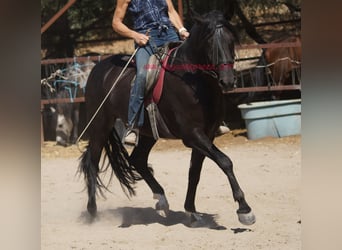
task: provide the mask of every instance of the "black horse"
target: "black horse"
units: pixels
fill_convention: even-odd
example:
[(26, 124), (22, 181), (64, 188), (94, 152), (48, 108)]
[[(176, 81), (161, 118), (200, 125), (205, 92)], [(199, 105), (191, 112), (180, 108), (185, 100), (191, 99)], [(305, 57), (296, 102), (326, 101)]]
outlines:
[[(227, 176), (232, 189), (234, 199), (239, 205), (237, 212), (240, 222), (249, 225), (255, 223), (255, 217), (246, 201), (243, 193), (233, 172), (233, 164), (230, 158), (218, 149), (213, 143), (216, 132), (223, 119), (224, 111), (224, 105), (222, 90), (229, 90), (233, 88), (235, 80), (233, 68), (235, 36), (230, 25), (219, 11), (213, 11), (201, 16), (193, 16), (195, 22), (191, 31), (191, 36), (176, 49), (171, 52), (168, 63), (169, 67), (165, 74), (163, 91), (160, 101), (157, 105), (167, 130), (159, 126), (159, 136), (163, 138), (174, 138), (181, 139), (185, 146), (192, 148), (191, 160), (188, 181), (188, 188), (184, 206), (186, 211), (191, 214), (191, 218), (196, 220), (200, 218), (195, 207), (195, 197), (203, 162), (206, 157), (212, 159)], [(163, 189), (154, 177), (152, 172), (148, 165), (148, 157), (151, 150), (156, 141), (152, 135), (151, 126), (145, 110), (145, 123), (139, 134), (139, 142), (130, 155), (126, 151), (113, 124), (118, 118), (127, 123), (127, 111), (131, 82), (136, 70), (133, 66), (127, 68), (108, 98), (93, 120), (88, 130), (89, 142), (86, 150), (81, 157), (79, 169), (84, 175), (88, 193), (87, 211), (93, 216), (97, 214), (96, 197), (96, 191), (105, 188), (99, 176), (100, 169), (99, 164), (103, 148), (116, 176), (125, 190), (131, 194), (135, 194), (133, 185), (137, 180), (144, 179), (158, 201), (156, 205), (156, 210), (163, 210), (167, 213), (169, 206)], [(118, 56), (112, 56), (98, 63), (93, 69), (88, 79), (85, 94), (86, 107), (88, 118), (92, 117), (121, 71), (124, 64)]]

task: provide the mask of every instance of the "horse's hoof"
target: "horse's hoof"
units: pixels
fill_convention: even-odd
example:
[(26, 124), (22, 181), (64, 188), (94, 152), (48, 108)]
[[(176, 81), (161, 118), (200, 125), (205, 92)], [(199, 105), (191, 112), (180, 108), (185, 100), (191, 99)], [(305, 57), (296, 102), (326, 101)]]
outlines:
[[(158, 199), (158, 201), (155, 206), (155, 209), (158, 211), (161, 216), (167, 217), (169, 213), (169, 205), (165, 195), (158, 194), (154, 194), (153, 198), (156, 199)], [(159, 212), (164, 212), (162, 213)]]
[(241, 223), (245, 225), (251, 225), (255, 223), (256, 221), (255, 215), (254, 215), (252, 211), (248, 212), (250, 213), (236, 213), (238, 214), (238, 218)]
[(89, 204), (88, 202), (87, 209), (89, 213), (92, 217), (96, 217), (97, 213), (97, 207), (95, 203), (95, 205), (93, 204)]

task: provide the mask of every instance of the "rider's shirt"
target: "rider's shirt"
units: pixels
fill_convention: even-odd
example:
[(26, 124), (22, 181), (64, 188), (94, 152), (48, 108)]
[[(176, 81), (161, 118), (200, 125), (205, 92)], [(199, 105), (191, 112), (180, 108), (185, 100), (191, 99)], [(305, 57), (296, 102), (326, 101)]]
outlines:
[(172, 27), (171, 23), (168, 16), (168, 8), (167, 4), (165, 0), (132, 0), (129, 4), (128, 9), (133, 16), (134, 23), (133, 26), (136, 31), (141, 31), (149, 29), (149, 28)]

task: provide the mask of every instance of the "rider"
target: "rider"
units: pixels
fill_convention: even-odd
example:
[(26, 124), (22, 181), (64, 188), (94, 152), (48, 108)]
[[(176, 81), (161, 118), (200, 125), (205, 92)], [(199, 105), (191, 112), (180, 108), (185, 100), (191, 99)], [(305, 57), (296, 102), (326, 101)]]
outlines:
[[(169, 42), (175, 42), (181, 39), (184, 40), (189, 37), (189, 33), (183, 25), (182, 21), (174, 7), (171, 0), (117, 0), (117, 2), (113, 17), (112, 26), (115, 31), (122, 36), (134, 39), (135, 46), (139, 48), (135, 56), (137, 72), (136, 78), (131, 90), (128, 111), (128, 130), (126, 131), (124, 143), (136, 145), (138, 136), (138, 128), (142, 126), (144, 121), (144, 90), (147, 71), (145, 65), (147, 65), (149, 58), (155, 52), (155, 48), (162, 46)], [(128, 9), (133, 19), (133, 29), (131, 29), (123, 23), (124, 18)]]

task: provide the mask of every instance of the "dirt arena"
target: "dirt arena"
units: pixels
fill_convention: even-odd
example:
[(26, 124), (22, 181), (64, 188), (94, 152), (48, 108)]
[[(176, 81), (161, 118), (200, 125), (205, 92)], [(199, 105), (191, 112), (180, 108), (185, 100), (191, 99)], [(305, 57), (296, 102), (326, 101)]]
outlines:
[(247, 227), (238, 222), (236, 213), (237, 205), (233, 200), (229, 183), (220, 169), (209, 159), (205, 160), (197, 193), (196, 204), (197, 210), (203, 214), (206, 225), (194, 228), (189, 228), (189, 220), (183, 208), (186, 192), (190, 150), (184, 147), (180, 141), (171, 141), (159, 140), (152, 152), (149, 161), (153, 167), (156, 178), (164, 188), (170, 205), (170, 215), (166, 219), (154, 211), (155, 201), (150, 190), (144, 182), (139, 182), (136, 187), (137, 195), (128, 199), (122, 191), (118, 182), (115, 178), (109, 187), (112, 193), (106, 192), (106, 199), (99, 197), (97, 202), (99, 215), (92, 223), (86, 211), (87, 196), (83, 179), (76, 174), (79, 158), (81, 154), (75, 146), (64, 148), (56, 145), (52, 142), (46, 142), (41, 148), (41, 249), (92, 249), (96, 250), (117, 249), (195, 249), (215, 249), (244, 250), (254, 249), (287, 250), (301, 249), (300, 185), (301, 181), (301, 136), (293, 136), (282, 138), (266, 138), (253, 141), (247, 140), (243, 131), (234, 131), (216, 139), (215, 144), (232, 159), (236, 176), (245, 194), (247, 201), (256, 214), (256, 224)]

